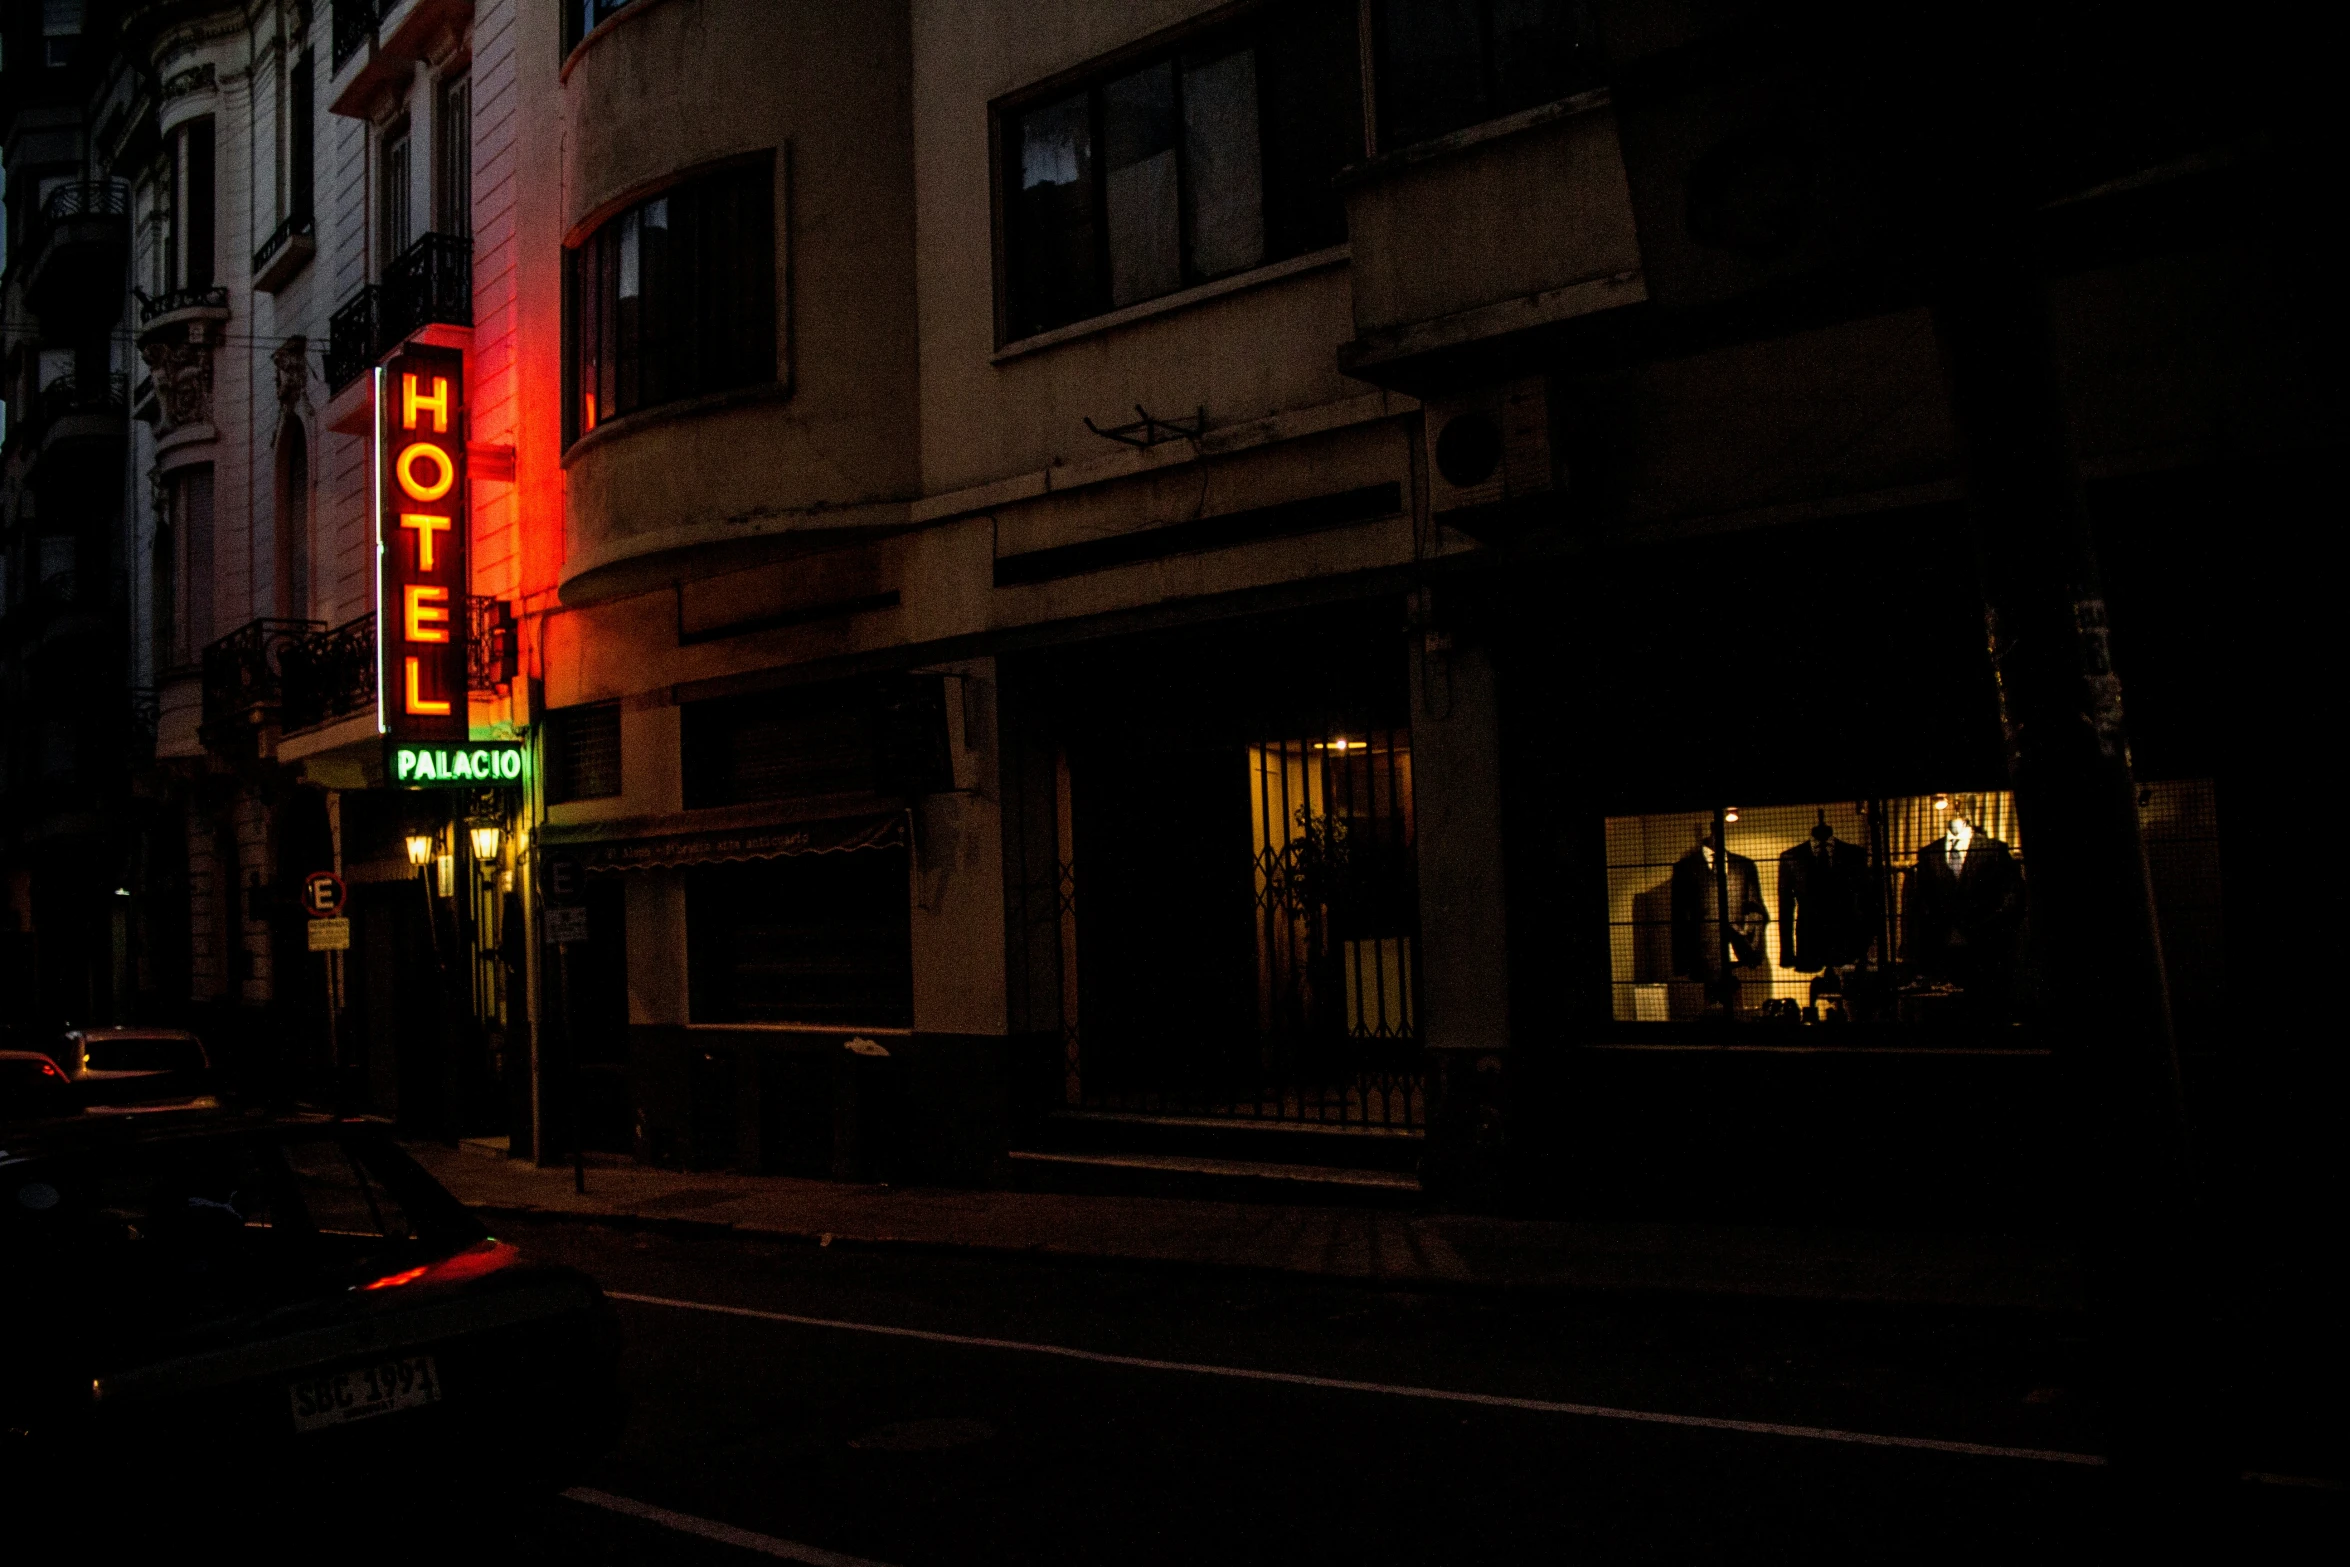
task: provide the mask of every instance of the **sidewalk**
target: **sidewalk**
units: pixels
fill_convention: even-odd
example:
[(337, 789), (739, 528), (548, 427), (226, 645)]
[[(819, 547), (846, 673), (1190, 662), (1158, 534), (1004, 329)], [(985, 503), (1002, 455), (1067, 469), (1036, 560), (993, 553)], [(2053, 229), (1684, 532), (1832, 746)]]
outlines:
[(871, 1187), (802, 1179), (674, 1172), (611, 1162), (589, 1167), (586, 1196), (574, 1195), (570, 1169), (541, 1169), (475, 1149), (414, 1143), (409, 1152), (463, 1200), (488, 1214), (699, 1226), (773, 1238), (1274, 1271), (1383, 1285), (1657, 1293), (1860, 1304), (2038, 1311), (2078, 1311), (2083, 1295), (2073, 1259), (2045, 1243), (2006, 1237), (1622, 1221), (1547, 1221), (1373, 1209), (985, 1190)]

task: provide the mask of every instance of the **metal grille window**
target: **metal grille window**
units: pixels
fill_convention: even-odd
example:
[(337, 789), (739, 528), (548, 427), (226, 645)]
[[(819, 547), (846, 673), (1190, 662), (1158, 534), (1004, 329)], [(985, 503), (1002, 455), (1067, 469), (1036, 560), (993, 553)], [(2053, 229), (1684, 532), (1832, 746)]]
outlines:
[(547, 799), (550, 805), (578, 800), (613, 797), (623, 793), (619, 704), (600, 703), (551, 711), (547, 719), (546, 766)]
[(575, 440), (612, 418), (684, 397), (774, 381), (777, 377), (774, 173), (772, 158), (762, 158), (672, 187), (617, 214), (565, 256), (566, 438)]
[(902, 846), (802, 855), (743, 863), (696, 866), (685, 873), (690, 1016), (695, 1023), (794, 1023), (891, 1028), (912, 1025), (911, 907), (906, 852)]
[(872, 689), (862, 682), (687, 704), (681, 721), (685, 804), (692, 809), (773, 801), (871, 793), (877, 786), (879, 770), (875, 702)]
[(1343, 241), (1345, 214), (1330, 181), (1340, 167), (1364, 155), (1356, 10), (1351, 0), (1297, 0), (1263, 7), (1243, 22), (1016, 107), (1001, 116), (1008, 260), (1004, 335), (1016, 338)]
[(1581, 0), (1375, 0), (1376, 91), (1380, 150), (1399, 148), (1562, 98), (1600, 84), (1596, 33)]

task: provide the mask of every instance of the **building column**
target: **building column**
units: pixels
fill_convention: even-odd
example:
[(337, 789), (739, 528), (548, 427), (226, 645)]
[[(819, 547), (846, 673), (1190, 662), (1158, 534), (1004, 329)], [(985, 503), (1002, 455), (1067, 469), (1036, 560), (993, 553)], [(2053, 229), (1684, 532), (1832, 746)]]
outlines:
[(1420, 933), (1420, 1022), (1431, 1063), (1428, 1181), (1432, 1190), (1473, 1197), (1493, 1192), (1503, 1178), (1508, 1136), (1504, 1093), (1510, 1036), (1509, 976), (1502, 843), (1502, 799), (1496, 671), (1489, 647), (1454, 644), (1449, 632), (1422, 631), (1413, 650), (1412, 770)]

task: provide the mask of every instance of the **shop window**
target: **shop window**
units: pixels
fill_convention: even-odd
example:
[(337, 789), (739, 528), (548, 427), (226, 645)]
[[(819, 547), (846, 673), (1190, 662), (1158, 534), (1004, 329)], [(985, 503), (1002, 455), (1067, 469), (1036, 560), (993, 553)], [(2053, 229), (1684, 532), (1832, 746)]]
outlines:
[(582, 800), (618, 796), (623, 790), (621, 759), (620, 709), (617, 703), (600, 703), (550, 711), (547, 717), (545, 756), (547, 801), (551, 806)]
[(771, 382), (777, 378), (773, 159), (762, 158), (670, 187), (610, 218), (565, 256), (566, 437), (575, 440), (609, 419), (686, 397)]
[(1618, 1023), (1686, 1023), (1704, 1020), (1790, 1024), (1894, 1024), (1994, 1029), (2017, 1022), (2023, 986), (2025, 896), (2021, 833), (2011, 793), (1999, 790), (1612, 817), (1606, 823), (1613, 1012)]
[(1596, 37), (1581, 0), (1376, 0), (1376, 92), (1381, 150), (1400, 148), (1568, 96), (1599, 85)]
[(911, 925), (907, 859), (903, 847), (791, 856), (781, 859), (692, 867), (686, 874), (689, 1005), (694, 1023), (792, 1023), (852, 1027), (909, 1027), (912, 1021)]
[(1018, 338), (1342, 241), (1345, 218), (1331, 176), (1363, 154), (1356, 10), (1350, 0), (1266, 5), (1240, 23), (1018, 106), (1001, 117), (1007, 245), (1006, 336)]

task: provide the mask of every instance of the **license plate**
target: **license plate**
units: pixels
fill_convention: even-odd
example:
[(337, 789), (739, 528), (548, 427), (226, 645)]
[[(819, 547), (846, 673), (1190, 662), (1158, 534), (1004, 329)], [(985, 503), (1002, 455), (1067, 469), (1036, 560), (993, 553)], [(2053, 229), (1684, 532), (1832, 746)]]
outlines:
[(319, 1430), (438, 1402), (441, 1395), (434, 1359), (427, 1355), (390, 1359), (354, 1369), (304, 1378), (292, 1384), (289, 1390), (292, 1417), (297, 1431)]

